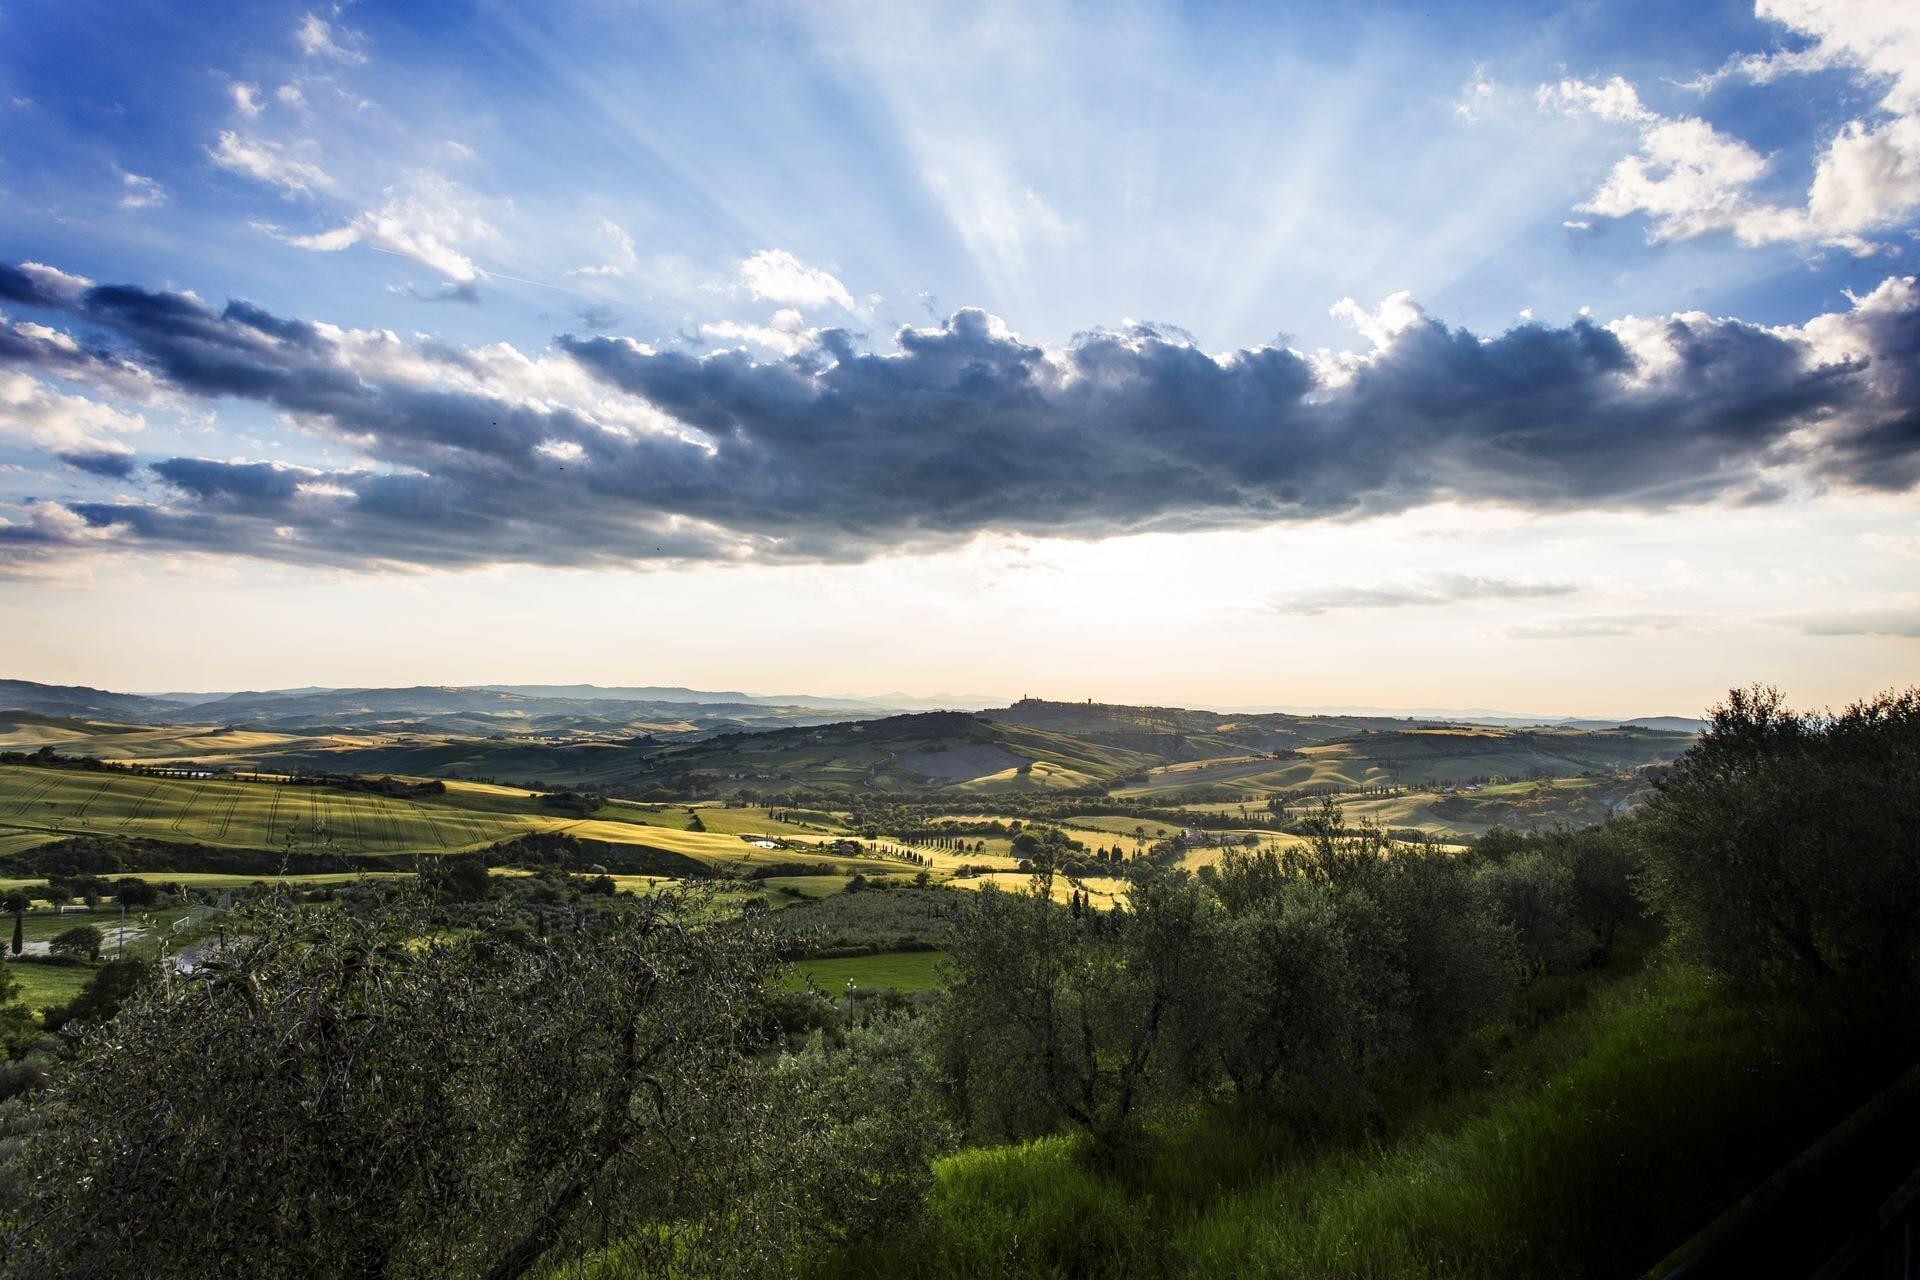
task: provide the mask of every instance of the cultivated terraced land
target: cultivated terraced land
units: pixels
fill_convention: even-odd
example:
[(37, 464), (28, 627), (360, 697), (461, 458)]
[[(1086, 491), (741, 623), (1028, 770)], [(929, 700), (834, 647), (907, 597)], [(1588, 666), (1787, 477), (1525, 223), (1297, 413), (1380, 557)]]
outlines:
[[(450, 783), (444, 796), (402, 798), (274, 781), (192, 780), (0, 765), (0, 857), (64, 836), (120, 836), (241, 849), (373, 855), (443, 854), (475, 850), (527, 833), (562, 832), (584, 839), (663, 850), (694, 859), (724, 874), (744, 875), (765, 864), (816, 866), (883, 874), (906, 871), (902, 863), (881, 858), (851, 857), (826, 850), (832, 835), (816, 830), (801, 832), (753, 811), (706, 811), (724, 831), (686, 830), (693, 818), (685, 809), (608, 805), (586, 819), (542, 813), (537, 797), (522, 790), (478, 784)], [(783, 847), (768, 850), (747, 842), (750, 836), (778, 841)]]
[(352, 854), (451, 852), (481, 847), (526, 831), (551, 829), (562, 824), (319, 787), (267, 782), (170, 779), (121, 774), (0, 766), (0, 840), (12, 835), (41, 838), (83, 835), (122, 836), (256, 850), (329, 850)]

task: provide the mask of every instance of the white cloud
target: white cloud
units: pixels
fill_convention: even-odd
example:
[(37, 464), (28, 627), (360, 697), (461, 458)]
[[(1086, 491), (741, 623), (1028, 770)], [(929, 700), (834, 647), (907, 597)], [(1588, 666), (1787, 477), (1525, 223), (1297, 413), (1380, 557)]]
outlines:
[(290, 245), (318, 252), (337, 252), (359, 244), (412, 259), (434, 270), (459, 285), (474, 282), (481, 273), (462, 246), (495, 238), (494, 229), (473, 210), (473, 196), (434, 174), (416, 177), (414, 185), (405, 195), (390, 194), (382, 208), (361, 213), (342, 226), (312, 235), (283, 237)]
[(827, 271), (807, 266), (786, 250), (770, 249), (759, 252), (739, 263), (739, 273), (742, 281), (755, 299), (804, 307), (816, 307), (831, 304), (850, 312), (855, 309), (852, 297), (841, 281)]
[(307, 56), (330, 58), (351, 63), (360, 63), (366, 61), (365, 54), (356, 49), (357, 34), (343, 28), (335, 29), (331, 24), (312, 13), (307, 13), (296, 28), (295, 40)]
[(1649, 238), (1657, 242), (1690, 238), (1712, 230), (1728, 230), (1755, 244), (1769, 239), (1770, 211), (1755, 208), (1748, 196), (1748, 188), (1766, 169), (1766, 159), (1739, 140), (1721, 133), (1701, 119), (1662, 120), (1644, 129), (1639, 154), (1620, 159), (1598, 191), (1575, 211), (1619, 219), (1640, 211), (1650, 218)]
[(82, 396), (63, 394), (25, 373), (0, 375), (0, 438), (12, 438), (46, 450), (125, 452), (127, 447), (116, 438), (144, 429), (144, 418)]
[(1413, 300), (1411, 291), (1401, 290), (1385, 298), (1374, 311), (1369, 312), (1350, 297), (1344, 297), (1330, 308), (1329, 315), (1347, 324), (1369, 340), (1375, 348), (1386, 348), (1402, 332), (1420, 323), (1424, 318), (1424, 312)]
[(149, 208), (166, 203), (169, 197), (162, 185), (152, 178), (128, 172), (122, 172), (123, 193), (120, 202), (121, 207), (131, 209)]
[(258, 99), (258, 86), (240, 82), (235, 82), (230, 85), (230, 92), (235, 109), (246, 119), (256, 119), (263, 111), (263, 105)]
[(311, 194), (316, 191), (331, 191), (335, 185), (333, 179), (317, 166), (291, 156), (278, 144), (259, 139), (243, 138), (233, 131), (221, 131), (215, 146), (209, 149), (209, 156), (217, 166), (260, 182), (279, 187), (290, 194)]
[(1570, 79), (1539, 89), (1540, 104), (1638, 127), (1641, 135), (1638, 153), (1619, 160), (1598, 193), (1578, 210), (1618, 218), (1641, 212), (1650, 219), (1649, 238), (1657, 242), (1728, 231), (1745, 244), (1812, 243), (1840, 246), (1860, 255), (1877, 251), (1871, 236), (1894, 228), (1920, 207), (1920, 7), (1881, 0), (1758, 0), (1756, 14), (1814, 42), (1806, 47), (1738, 58), (1690, 86), (1703, 91), (1734, 75), (1764, 84), (1784, 75), (1836, 69), (1851, 71), (1857, 83), (1881, 89), (1877, 120), (1851, 119), (1828, 140), (1817, 161), (1804, 207), (1788, 207), (1762, 200), (1754, 192), (1768, 161), (1745, 142), (1722, 133), (1702, 119), (1666, 117), (1643, 106), (1634, 88), (1618, 75), (1599, 85)]
[(1815, 42), (1803, 49), (1739, 58), (1701, 83), (1704, 87), (1727, 75), (1738, 75), (1764, 84), (1783, 74), (1805, 73), (1841, 67), (1854, 69), (1864, 78), (1889, 84), (1880, 109), (1895, 115), (1920, 111), (1920, 13), (1898, 0), (1758, 0), (1755, 16), (1782, 24)]
[(31, 279), (38, 288), (63, 299), (73, 299), (96, 283), (92, 279), (63, 271), (58, 268), (36, 262), (23, 262), (19, 269)]
[(1660, 116), (1641, 105), (1636, 89), (1622, 77), (1617, 75), (1598, 85), (1576, 79), (1564, 79), (1556, 85), (1539, 87), (1537, 98), (1542, 107), (1557, 107), (1567, 112), (1584, 111), (1609, 121), (1647, 124), (1659, 120)]
[(305, 104), (305, 99), (302, 91), (297, 84), (289, 83), (279, 86), (275, 91), (275, 98), (284, 105), (299, 107)]
[(812, 345), (814, 331), (808, 328), (800, 311), (784, 307), (775, 313), (767, 326), (728, 322), (701, 324), (699, 332), (707, 340), (718, 343), (744, 342), (791, 355)]
[(1810, 194), (1808, 214), (1814, 225), (1842, 234), (1860, 234), (1886, 228), (1920, 207), (1920, 113), (1875, 128), (1858, 121), (1850, 122), (1831, 142), (1818, 163)]
[(577, 462), (586, 456), (585, 448), (576, 441), (555, 439), (545, 441), (535, 447), (535, 452), (563, 462)]
[(1484, 66), (1477, 65), (1472, 78), (1461, 89), (1454, 102), (1455, 113), (1465, 120), (1472, 121), (1479, 119), (1484, 110), (1492, 103), (1496, 93), (1496, 86), (1486, 78)]

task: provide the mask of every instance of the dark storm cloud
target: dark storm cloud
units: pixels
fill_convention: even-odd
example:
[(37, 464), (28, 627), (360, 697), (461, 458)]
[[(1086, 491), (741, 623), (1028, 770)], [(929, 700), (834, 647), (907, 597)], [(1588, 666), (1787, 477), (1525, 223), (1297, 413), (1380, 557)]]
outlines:
[(48, 290), (30, 273), (10, 264), (0, 262), (0, 301), (36, 306), (51, 307), (61, 305), (58, 296)]
[(76, 469), (97, 476), (114, 479), (126, 479), (132, 476), (138, 467), (132, 453), (105, 450), (91, 451), (62, 451), (56, 455), (59, 460)]
[(162, 481), (206, 508), (265, 514), (285, 507), (313, 473), (264, 463), (238, 464), (199, 459), (177, 458), (153, 464), (150, 468)]
[[(120, 526), (124, 540), (317, 562), (605, 564), (655, 558), (856, 561), (894, 548), (950, 545), (984, 531), (1083, 537), (1386, 514), (1440, 501), (1499, 502), (1536, 510), (1661, 508), (1702, 500), (1769, 501), (1782, 493), (1770, 468), (1797, 467), (1828, 482), (1905, 489), (1920, 479), (1915, 390), (1920, 387), (1920, 302), (1911, 283), (1893, 282), (1825, 324), (1845, 328), (1857, 358), (1825, 359), (1807, 334), (1693, 316), (1633, 341), (1583, 319), (1562, 327), (1530, 323), (1489, 339), (1420, 316), (1369, 357), (1321, 363), (1276, 345), (1211, 357), (1167, 324), (1082, 334), (1062, 350), (1022, 343), (981, 311), (959, 311), (934, 328), (901, 330), (893, 352), (868, 352), (845, 330), (824, 330), (790, 358), (649, 349), (624, 338), (561, 336), (557, 346), (627, 407), (626, 422), (603, 421), (605, 406), (563, 403), (468, 350), (337, 331), (235, 301), (218, 310), (189, 295), (114, 286), (51, 285), (9, 268), (0, 297), (66, 313), (97, 358), (149, 370), (168, 388), (206, 401), (239, 397), (281, 410), (352, 447), (370, 466), (329, 474), (182, 458), (154, 464), (167, 500), (72, 507), (90, 524)], [(53, 361), (44, 343), (0, 354), (28, 367)], [(661, 430), (636, 429), (643, 402), (664, 416)], [(1487, 580), (1446, 591), (1544, 588)], [(1427, 602), (1322, 601), (1321, 608)]]
[(480, 305), (481, 297), (476, 282), (469, 281), (458, 283), (450, 282), (442, 286), (422, 289), (409, 282), (397, 287), (393, 291), (417, 301), (428, 303), (459, 303), (469, 305)]
[(601, 331), (612, 328), (621, 323), (622, 317), (608, 307), (598, 304), (589, 304), (575, 309), (573, 313), (583, 326), (591, 330)]

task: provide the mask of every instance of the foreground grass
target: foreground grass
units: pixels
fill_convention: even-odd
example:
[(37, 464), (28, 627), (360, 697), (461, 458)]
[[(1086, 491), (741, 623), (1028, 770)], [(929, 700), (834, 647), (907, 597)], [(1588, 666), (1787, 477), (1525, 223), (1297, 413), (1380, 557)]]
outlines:
[(1489, 1048), (1476, 1086), (1427, 1104), (1391, 1104), (1371, 1135), (1306, 1140), (1241, 1117), (1216, 1114), (1161, 1132), (1141, 1165), (1124, 1178), (1095, 1174), (1073, 1137), (965, 1151), (941, 1160), (926, 1222), (910, 1236), (819, 1260), (819, 1277), (1301, 1276), (1306, 1277), (1606, 1277), (1634, 1275), (1651, 1265), (1895, 1076), (1912, 1046), (1897, 1036), (1854, 1034), (1799, 1009), (1737, 1006), (1690, 969), (1661, 964), (1608, 982), (1537, 1032)]

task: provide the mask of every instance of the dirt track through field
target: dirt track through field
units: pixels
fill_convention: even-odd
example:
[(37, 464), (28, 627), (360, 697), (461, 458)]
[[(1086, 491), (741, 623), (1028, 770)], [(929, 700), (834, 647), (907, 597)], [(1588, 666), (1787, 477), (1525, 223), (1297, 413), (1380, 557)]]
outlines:
[(24, 814), (28, 808), (53, 788), (60, 779), (56, 776), (25, 794), (12, 806), (11, 811), (16, 814)]

